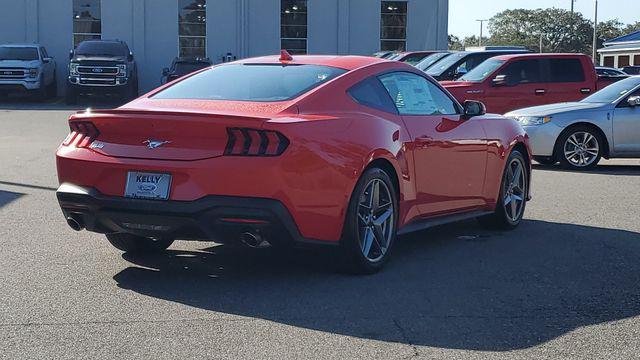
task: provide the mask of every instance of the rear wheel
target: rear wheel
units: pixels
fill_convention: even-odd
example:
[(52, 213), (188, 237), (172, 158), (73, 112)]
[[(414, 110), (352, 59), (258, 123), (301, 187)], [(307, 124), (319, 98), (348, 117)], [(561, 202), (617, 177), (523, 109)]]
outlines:
[(385, 264), (390, 254), (396, 237), (398, 210), (396, 193), (392, 181), (386, 172), (378, 168), (371, 168), (364, 173), (356, 185), (349, 204), (341, 245), (341, 250), (343, 257), (344, 265), (349, 272), (368, 274), (379, 271)]
[(568, 169), (577, 170), (584, 170), (594, 168), (598, 163), (602, 156), (604, 143), (599, 134), (590, 127), (586, 126), (576, 126), (563, 134), (560, 138), (558, 143), (556, 152), (562, 166)]
[(528, 180), (528, 173), (523, 155), (519, 151), (514, 150), (509, 157), (503, 174), (498, 202), (493, 214), (478, 218), (479, 222), (485, 226), (494, 229), (512, 229), (518, 226), (523, 217), (526, 203)]
[(74, 105), (78, 103), (78, 94), (76, 90), (71, 87), (67, 87), (67, 89), (65, 97), (65, 101), (67, 105)]
[(107, 239), (113, 246), (122, 251), (133, 254), (146, 254), (162, 252), (168, 248), (175, 240), (171, 238), (154, 238), (138, 236), (122, 233), (118, 233), (116, 234), (110, 234), (106, 235)]

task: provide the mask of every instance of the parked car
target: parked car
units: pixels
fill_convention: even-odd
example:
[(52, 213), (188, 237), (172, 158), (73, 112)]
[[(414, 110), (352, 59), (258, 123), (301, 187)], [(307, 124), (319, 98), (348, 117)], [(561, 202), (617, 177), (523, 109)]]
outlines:
[(212, 65), (211, 59), (205, 58), (181, 57), (183, 58), (175, 58), (172, 63), (170, 68), (164, 68), (163, 70), (161, 83), (165, 84), (172, 81), (177, 79), (183, 76), (201, 69)]
[(534, 159), (543, 164), (553, 164), (560, 162), (564, 167), (580, 170), (595, 167), (601, 158), (613, 158), (640, 157), (640, 76), (633, 76), (615, 83), (578, 102), (563, 103), (526, 108), (510, 112), (506, 116), (520, 121), (530, 137)]
[(455, 53), (451, 51), (445, 51), (443, 52), (435, 53), (428, 56), (413, 66), (423, 71), (425, 71), (436, 64), (441, 60), (447, 57), (453, 53)]
[(488, 60), (465, 75), (457, 81), (441, 83), (460, 101), (471, 100), (483, 101), (490, 112), (503, 114), (511, 110), (538, 105), (579, 100), (617, 80), (610, 77), (598, 78), (590, 58), (582, 54), (521, 54), (500, 56)]
[(399, 53), (393, 57), (389, 58), (389, 60), (392, 60), (404, 62), (410, 65), (415, 65), (426, 57), (433, 54), (439, 52), (434, 50), (432, 51), (417, 51), (403, 52)]
[(0, 46), (0, 96), (5, 96), (11, 93), (29, 93), (34, 94), (40, 99), (55, 97), (57, 89), (56, 74), (56, 64), (53, 58), (48, 55), (46, 49), (42, 45), (36, 44), (4, 44)]
[(79, 43), (76, 49), (70, 51), (69, 73), (67, 84), (66, 100), (68, 104), (76, 104), (79, 97), (89, 94), (102, 94), (115, 95), (126, 101), (135, 98), (138, 93), (138, 77), (137, 66), (133, 54), (125, 42), (116, 40), (89, 40)]
[(255, 247), (312, 243), (336, 246), (345, 263), (355, 271), (367, 273), (381, 269), (392, 249), (396, 235), (447, 222), (479, 217), (482, 224), (510, 230), (520, 224), (529, 194), (530, 161), (527, 135), (516, 121), (499, 116), (486, 116), (481, 103), (467, 101), (463, 106), (427, 75), (407, 64), (357, 56), (291, 56), (284, 50), (282, 55), (241, 60), (212, 67), (166, 85), (115, 110), (98, 110), (72, 115), (69, 121), (71, 132), (57, 151), (58, 201), (71, 227), (105, 234), (113, 246), (132, 254), (165, 250), (176, 238), (240, 242)]
[(626, 66), (622, 68), (622, 70), (623, 72), (629, 75), (640, 75), (640, 66)]
[(380, 51), (375, 53), (374, 52), (373, 57), (375, 57), (385, 59), (387, 59), (394, 56), (399, 52), (395, 51)]
[(630, 75), (621, 70), (615, 68), (609, 67), (603, 67), (597, 66), (599, 67), (595, 67), (595, 68), (597, 75), (601, 76), (605, 76), (614, 77), (619, 76), (625, 78), (629, 76)]
[(528, 50), (512, 49), (513, 50), (466, 51), (456, 52), (446, 57), (427, 69), (426, 73), (439, 81), (454, 80), (462, 76), (486, 60), (492, 57), (509, 54), (518, 54), (530, 52)]

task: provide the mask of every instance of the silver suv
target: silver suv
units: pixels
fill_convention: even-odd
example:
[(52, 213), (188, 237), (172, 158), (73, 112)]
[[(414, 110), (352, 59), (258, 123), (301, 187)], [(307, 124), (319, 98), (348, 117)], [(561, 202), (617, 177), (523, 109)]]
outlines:
[(49, 57), (45, 48), (38, 44), (5, 44), (0, 46), (0, 96), (5, 96), (9, 93), (19, 92), (22, 93), (34, 93), (38, 98), (43, 99), (56, 96), (56, 65), (54, 59)]

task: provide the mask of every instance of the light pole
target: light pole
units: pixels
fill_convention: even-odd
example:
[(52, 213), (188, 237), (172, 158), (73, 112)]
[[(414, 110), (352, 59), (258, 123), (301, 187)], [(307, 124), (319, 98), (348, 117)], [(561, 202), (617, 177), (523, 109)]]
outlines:
[(571, 0), (571, 13), (575, 12), (574, 11), (574, 4), (576, 0)]
[(594, 22), (593, 42), (592, 47), (592, 58), (593, 62), (597, 65), (597, 58), (596, 60), (597, 52), (597, 40), (598, 12), (598, 0), (595, 0)]
[(480, 32), (479, 45), (477, 46), (481, 47), (482, 46), (483, 28), (483, 24), (485, 21), (489, 21), (489, 19), (477, 19), (476, 21), (480, 22)]

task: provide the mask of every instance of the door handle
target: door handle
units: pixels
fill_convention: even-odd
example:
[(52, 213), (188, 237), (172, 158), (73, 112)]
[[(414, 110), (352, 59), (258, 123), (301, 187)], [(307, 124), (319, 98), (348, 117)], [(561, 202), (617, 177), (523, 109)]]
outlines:
[(591, 93), (591, 89), (589, 88), (584, 88), (580, 89), (580, 92), (583, 94), (587, 94)]
[(535, 92), (536, 95), (544, 95), (546, 92), (546, 90), (542, 89), (536, 89)]

